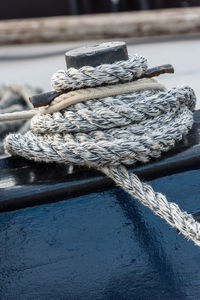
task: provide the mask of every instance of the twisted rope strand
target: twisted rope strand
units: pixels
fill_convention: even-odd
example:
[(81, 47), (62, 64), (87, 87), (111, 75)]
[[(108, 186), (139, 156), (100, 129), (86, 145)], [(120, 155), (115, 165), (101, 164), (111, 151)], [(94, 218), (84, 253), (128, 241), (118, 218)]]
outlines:
[[(176, 117), (172, 115), (170, 120), (167, 114), (163, 125), (161, 121), (152, 123), (153, 131), (146, 126), (147, 122), (136, 127), (132, 124), (125, 127), (113, 128), (103, 131), (93, 131), (90, 133), (64, 134), (64, 133), (52, 135), (46, 133), (45, 138), (32, 132), (28, 132), (23, 136), (17, 134), (11, 138), (6, 139), (6, 147), (11, 154), (17, 154), (28, 158), (30, 157), (37, 161), (42, 161), (44, 148), (46, 157), (45, 161), (55, 161), (59, 163), (64, 154), (66, 159), (70, 162), (84, 165), (86, 164), (94, 167), (107, 164), (112, 164), (116, 165), (122, 163), (130, 165), (138, 161), (145, 163), (149, 161), (150, 157), (159, 157), (163, 151), (167, 151), (173, 147), (176, 141), (180, 141), (192, 126), (193, 122), (192, 112), (188, 113), (188, 108), (183, 108)], [(169, 119), (171, 122), (167, 124)]]
[(95, 67), (85, 66), (79, 69), (71, 68), (66, 71), (62, 70), (58, 70), (52, 77), (51, 81), (53, 89), (59, 92), (66, 90), (73, 90), (82, 88), (87, 87), (95, 87), (100, 86), (104, 84), (113, 84), (131, 81), (138, 78), (147, 71), (147, 60), (143, 57), (138, 55), (134, 55), (134, 56), (125, 61), (119, 61), (112, 64), (106, 64)]
[(96, 88), (92, 88), (82, 89), (62, 94), (54, 99), (47, 107), (43, 107), (39, 110), (43, 113), (52, 113), (58, 111), (67, 107), (73, 104), (93, 99), (104, 98), (110, 96), (114, 96), (120, 94), (125, 94), (133, 92), (145, 90), (145, 89), (150, 90), (165, 90), (164, 86), (153, 79), (148, 79), (145, 78), (130, 82), (123, 84), (118, 84), (117, 86), (111, 85)]
[(160, 193), (154, 192), (151, 186), (145, 183), (142, 183), (136, 175), (128, 172), (128, 171), (124, 166), (120, 165), (119, 167), (112, 167), (114, 166), (100, 168), (100, 170), (113, 180), (115, 181), (117, 185), (121, 187), (126, 191), (132, 196), (138, 200), (145, 206), (152, 210), (155, 214), (166, 220), (171, 226), (179, 230), (184, 236), (193, 241), (196, 245), (200, 246), (200, 223), (196, 222), (192, 216), (192, 215), (184, 211), (181, 211), (178, 205), (172, 202), (168, 202), (165, 196)]
[(63, 110), (52, 114), (37, 114), (31, 121), (31, 129), (33, 132), (41, 134), (47, 132), (49, 133), (54, 132), (58, 133), (69, 132), (88, 132), (100, 129), (101, 130), (116, 127), (120, 127), (125, 126), (131, 123), (139, 123), (160, 116), (164, 117), (165, 113), (175, 113), (183, 106), (187, 106), (189, 110), (193, 110), (195, 105), (195, 98), (192, 89), (188, 87), (184, 87), (182, 88), (174, 88), (168, 91), (143, 91), (100, 99), (90, 100), (86, 102), (70, 106), (70, 109)]
[[(193, 241), (196, 245), (200, 246), (200, 224), (196, 222), (190, 214), (180, 210), (177, 204), (168, 202), (165, 196), (156, 192), (147, 184), (141, 182), (135, 174), (129, 173), (125, 166), (138, 162), (146, 163), (152, 158), (159, 158), (161, 153), (169, 150), (188, 133), (193, 124), (193, 115), (196, 99), (194, 92), (190, 87), (174, 88), (170, 90), (152, 89), (148, 86), (148, 89), (122, 94), (104, 97), (74, 104), (57, 112), (44, 114), (40, 112), (31, 119), (31, 130), (24, 134), (16, 134), (8, 135), (4, 143), (6, 151), (12, 155), (18, 155), (38, 161), (65, 163), (72, 163), (96, 168), (111, 178), (121, 187), (160, 217), (165, 219), (171, 226), (176, 228), (185, 236)], [(93, 87), (135, 80), (147, 70), (147, 64), (145, 59), (137, 55), (127, 60), (108, 65), (102, 65), (98, 67), (84, 67), (79, 70), (71, 69), (55, 73), (52, 78), (52, 85), (58, 91), (74, 90), (86, 87)], [(63, 95), (54, 100), (54, 104), (62, 103)]]

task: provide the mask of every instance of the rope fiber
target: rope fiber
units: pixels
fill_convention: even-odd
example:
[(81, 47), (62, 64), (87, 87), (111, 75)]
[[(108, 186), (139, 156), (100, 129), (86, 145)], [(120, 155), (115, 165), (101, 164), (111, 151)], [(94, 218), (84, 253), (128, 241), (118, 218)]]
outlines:
[[(25, 114), (30, 114), (30, 110), (28, 110), (31, 106), (29, 99), (30, 95), (33, 93), (41, 92), (41, 90), (37, 88), (33, 88), (26, 85), (20, 85), (14, 84), (10, 85), (2, 85), (0, 88), (0, 146), (0, 155), (4, 154), (3, 141), (7, 134), (13, 132), (19, 132), (24, 133), (28, 130), (29, 126), (29, 122), (22, 121), (25, 120), (24, 114), (20, 113), (24, 110)], [(18, 115), (24, 116), (20, 118), (17, 118)], [(10, 120), (15, 122), (9, 122)]]
[[(128, 172), (126, 166), (135, 164), (137, 162), (146, 163), (152, 158), (159, 158), (162, 153), (170, 150), (186, 135), (193, 125), (193, 111), (195, 107), (196, 99), (194, 92), (190, 87), (178, 87), (167, 90), (158, 85), (157, 88), (143, 88), (139, 90), (101, 98), (96, 98), (74, 104), (51, 113), (38, 112), (31, 120), (31, 130), (24, 134), (9, 134), (3, 143), (6, 150), (10, 155), (19, 155), (36, 161), (66, 163), (72, 163), (95, 168), (101, 171), (109, 177), (118, 185), (143, 204), (148, 207), (156, 214), (167, 221), (173, 227), (178, 229), (184, 236), (193, 241), (196, 245), (200, 246), (200, 224), (193, 219), (192, 215), (180, 210), (177, 204), (168, 202), (165, 196), (153, 190), (148, 184), (141, 182), (135, 174)], [(75, 95), (77, 89), (90, 88), (114, 84), (117, 86), (124, 83), (136, 80), (142, 76), (147, 69), (147, 60), (139, 55), (135, 55), (127, 61), (122, 61), (107, 65), (101, 65), (95, 68), (86, 66), (78, 70), (73, 68), (66, 71), (57, 71), (52, 78), (52, 86), (57, 91), (74, 91)], [(55, 99), (54, 103), (62, 103), (61, 99)]]

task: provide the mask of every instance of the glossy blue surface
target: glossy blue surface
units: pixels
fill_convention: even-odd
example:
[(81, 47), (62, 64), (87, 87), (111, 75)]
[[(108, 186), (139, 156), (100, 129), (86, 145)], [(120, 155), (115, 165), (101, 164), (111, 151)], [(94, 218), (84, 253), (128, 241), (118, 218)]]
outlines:
[[(104, 192), (94, 193), (60, 202), (42, 205), (2, 214), (0, 216), (0, 299), (123, 299), (199, 299), (200, 289), (200, 249), (179, 235), (162, 220), (118, 188)], [(156, 191), (163, 192), (169, 200), (178, 203), (182, 209), (192, 212), (200, 210), (200, 188), (199, 169), (160, 178), (150, 182)]]

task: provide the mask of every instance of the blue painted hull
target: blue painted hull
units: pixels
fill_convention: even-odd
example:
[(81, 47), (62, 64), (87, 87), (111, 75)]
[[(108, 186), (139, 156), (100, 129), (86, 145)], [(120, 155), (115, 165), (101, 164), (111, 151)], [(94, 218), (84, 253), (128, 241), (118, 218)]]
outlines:
[[(118, 188), (114, 188), (108, 191), (93, 193), (61, 202), (42, 205), (11, 212), (2, 213), (0, 217), (0, 255), (1, 261), (0, 284), (0, 299), (160, 299), (198, 299), (200, 290), (200, 249), (185, 239), (163, 221), (124, 192)], [(199, 170), (193, 170), (163, 177), (150, 181), (154, 189), (165, 194), (169, 200), (177, 202), (183, 210), (194, 211), (200, 209), (199, 195), (200, 191), (199, 176)]]

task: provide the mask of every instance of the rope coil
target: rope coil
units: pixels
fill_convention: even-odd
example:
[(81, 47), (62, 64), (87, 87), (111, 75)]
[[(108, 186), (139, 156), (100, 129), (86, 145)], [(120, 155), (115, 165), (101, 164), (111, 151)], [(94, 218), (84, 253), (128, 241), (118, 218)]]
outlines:
[[(73, 104), (56, 112), (43, 114), (42, 110), (31, 119), (31, 130), (24, 135), (20, 134), (12, 134), (7, 136), (4, 143), (6, 151), (11, 155), (18, 155), (38, 161), (65, 163), (73, 163), (96, 168), (114, 180), (117, 184), (142, 203), (168, 222), (171, 226), (177, 228), (183, 235), (192, 240), (196, 245), (200, 246), (200, 224), (194, 220), (191, 215), (181, 211), (177, 204), (168, 202), (165, 196), (155, 192), (147, 183), (142, 183), (136, 175), (128, 172), (126, 166), (138, 162), (146, 163), (152, 158), (159, 158), (162, 152), (168, 151), (187, 134), (193, 124), (193, 115), (196, 99), (194, 92), (190, 87), (176, 88), (169, 90), (162, 88), (153, 89), (149, 87), (128, 93), (120, 94)], [(140, 77), (147, 69), (147, 62), (143, 57), (136, 55), (125, 61), (118, 62), (110, 65), (102, 65), (95, 68), (86, 66), (79, 70), (71, 69), (55, 73), (52, 78), (52, 85), (57, 91), (76, 90), (82, 88), (100, 86), (106, 84), (119, 84), (135, 80)], [(56, 98), (54, 104), (60, 101)]]

